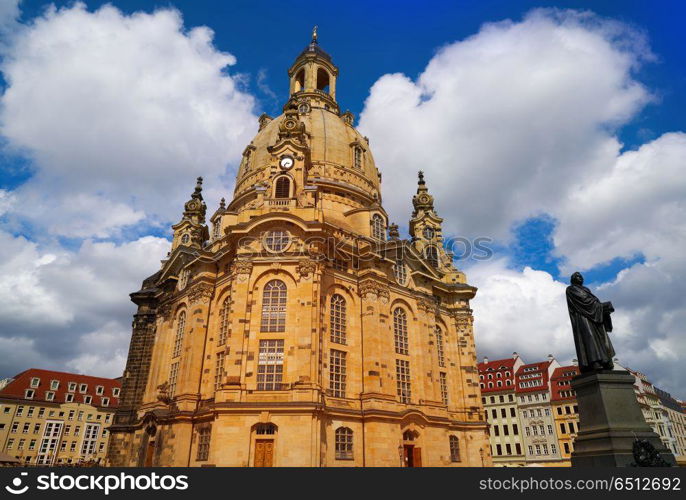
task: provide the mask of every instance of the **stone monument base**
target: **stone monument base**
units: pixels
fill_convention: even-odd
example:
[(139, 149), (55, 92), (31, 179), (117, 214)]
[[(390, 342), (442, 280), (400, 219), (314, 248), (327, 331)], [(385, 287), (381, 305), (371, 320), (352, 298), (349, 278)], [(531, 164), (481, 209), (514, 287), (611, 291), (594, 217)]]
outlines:
[(575, 390), (578, 403), (580, 429), (575, 441), (571, 461), (573, 467), (622, 467), (631, 465), (634, 461), (633, 446), (636, 439), (646, 439), (655, 447), (665, 461), (674, 465), (675, 459), (671, 452), (665, 447), (659, 437), (646, 422), (637, 401), (633, 386), (635, 379), (628, 371), (603, 371), (583, 373), (572, 380), (571, 386)]

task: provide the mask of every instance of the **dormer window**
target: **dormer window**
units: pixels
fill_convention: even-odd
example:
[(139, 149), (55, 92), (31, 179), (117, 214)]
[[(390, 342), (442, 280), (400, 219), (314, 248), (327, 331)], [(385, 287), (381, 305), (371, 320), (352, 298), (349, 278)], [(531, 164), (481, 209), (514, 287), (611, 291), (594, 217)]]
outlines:
[(113, 390), (112, 392), (114, 397), (118, 397), (120, 392), (120, 389), (118, 388), (113, 388)]
[(40, 384), (40, 378), (36, 377), (34, 377), (31, 379), (30, 386), (33, 388), (35, 388), (39, 386)]
[(52, 391), (46, 391), (46, 392), (45, 396), (47, 401), (53, 401), (54, 399), (55, 393)]
[(438, 252), (436, 247), (434, 246), (430, 246), (426, 248), (425, 252), (425, 256), (427, 263), (433, 267), (438, 267)]
[(68, 391), (71, 392), (75, 392), (76, 390), (77, 384), (74, 382), (69, 382), (68, 387)]
[(91, 404), (92, 398), (93, 397), (89, 395), (85, 395), (87, 396), (84, 396), (84, 403), (87, 404)]
[(104, 392), (104, 387), (102, 386), (96, 386), (96, 395), (102, 395)]
[(81, 384), (79, 388), (79, 392), (82, 393), (83, 393), (87, 392), (87, 388), (88, 388), (87, 384)]
[(59, 387), (59, 380), (51, 380), (50, 389), (53, 390), (57, 390)]
[(33, 389), (26, 389), (25, 392), (25, 399), (33, 399), (35, 392)]

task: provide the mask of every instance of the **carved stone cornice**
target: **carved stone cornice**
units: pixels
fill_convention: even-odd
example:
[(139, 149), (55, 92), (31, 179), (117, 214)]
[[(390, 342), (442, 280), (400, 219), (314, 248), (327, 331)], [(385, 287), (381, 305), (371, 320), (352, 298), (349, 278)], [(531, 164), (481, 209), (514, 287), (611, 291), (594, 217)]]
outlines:
[(439, 311), (438, 309), (438, 305), (436, 301), (428, 298), (419, 298), (417, 302), (418, 309), (428, 315), (431, 314), (437, 315)]
[(158, 307), (158, 317), (162, 318), (165, 323), (171, 319), (172, 304), (171, 302), (167, 302), (162, 304)]
[(373, 281), (365, 281), (359, 285), (358, 290), (361, 297), (367, 301), (374, 301), (378, 300), (385, 304), (390, 300), (390, 295), (388, 287), (380, 283)]
[(208, 303), (213, 295), (214, 290), (214, 286), (204, 283), (200, 283), (192, 288), (189, 292), (188, 296), (191, 304), (202, 303)]
[(232, 263), (231, 270), (231, 274), (235, 276), (241, 282), (246, 281), (252, 272), (253, 264), (251, 261), (243, 259), (237, 259)]

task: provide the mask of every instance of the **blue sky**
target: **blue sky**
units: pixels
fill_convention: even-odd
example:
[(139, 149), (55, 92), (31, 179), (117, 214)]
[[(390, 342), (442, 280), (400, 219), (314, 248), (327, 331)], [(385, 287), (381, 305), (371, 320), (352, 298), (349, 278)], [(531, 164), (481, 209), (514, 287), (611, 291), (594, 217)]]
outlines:
[[(136, 1), (86, 2), (83, 9), (70, 2), (54, 2), (59, 11), (46, 14), (46, 1), (20, 1), (19, 16), (0, 37), (4, 89), (0, 109), (0, 234), (7, 250), (5, 295), (17, 301), (0, 310), (0, 346), (13, 346), (22, 354), (0, 366), (0, 376), (10, 375), (27, 363), (115, 375), (124, 363), (131, 310), (127, 296), (167, 252), (169, 224), (175, 222), (198, 174), (205, 175), (210, 212), (221, 196), (230, 197), (237, 158), (256, 130), (256, 117), (263, 112), (276, 116), (287, 97), (286, 70), (309, 40), (312, 27), (318, 25), (320, 43), (342, 71), (336, 87), (340, 106), (354, 112), (384, 175), (384, 204), (396, 222), (406, 227), (416, 170), (424, 169), (449, 235), (493, 238), (494, 258), (487, 262), (458, 262), (481, 292), (474, 304), (479, 352), (494, 357), (516, 350), (534, 359), (552, 351), (563, 361), (571, 360), (568, 320), (561, 299), (570, 271), (581, 268), (598, 294), (618, 305), (620, 361), (643, 370), (671, 391), (686, 383), (678, 367), (686, 349), (681, 330), (686, 309), (679, 299), (686, 265), (679, 256), (685, 196), (681, 180), (686, 106), (686, 58), (681, 23), (686, 9), (681, 2), (533, 2), (523, 1), (286, 3), (282, 2)], [(51, 353), (43, 343), (63, 333), (79, 343), (79, 353)], [(92, 302), (64, 284), (75, 278), (102, 289)], [(31, 307), (41, 309), (44, 321), (21, 321)], [(501, 352), (504, 334), (514, 343)], [(35, 304), (22, 293), (41, 298)]]

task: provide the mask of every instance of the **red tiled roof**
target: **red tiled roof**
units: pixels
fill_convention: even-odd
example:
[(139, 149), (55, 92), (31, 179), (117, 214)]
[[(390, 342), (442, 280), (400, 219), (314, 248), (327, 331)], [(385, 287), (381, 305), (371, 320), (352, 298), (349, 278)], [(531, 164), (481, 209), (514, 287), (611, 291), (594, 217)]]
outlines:
[(551, 401), (556, 401), (571, 400), (575, 399), (575, 395), (562, 396), (561, 391), (572, 391), (571, 386), (568, 382), (570, 382), (572, 378), (580, 373), (578, 366), (571, 365), (557, 368), (554, 371), (551, 378), (551, 392), (552, 394)]
[[(480, 384), (484, 384), (481, 388), (481, 393), (490, 393), (514, 389), (514, 374), (513, 369), (515, 362), (515, 358), (505, 358), (507, 359), (495, 360), (486, 362), (478, 363), (478, 367), (480, 375)], [(498, 387), (497, 382), (502, 381), (502, 385)], [(489, 383), (492, 383), (493, 387), (489, 387)], [(491, 379), (487, 378), (491, 375)]]
[[(523, 393), (544, 391), (548, 391), (548, 367), (551, 361), (544, 361), (520, 366), (515, 376), (515, 389), (517, 393)], [(525, 387), (520, 387), (520, 383), (532, 382), (538, 380), (542, 381), (540, 385)]]
[[(91, 396), (91, 406), (102, 407), (102, 398), (109, 398), (108, 408), (116, 408), (119, 403), (119, 397), (114, 395), (113, 389), (121, 389), (121, 383), (119, 379), (112, 379), (32, 368), (20, 373), (4, 388), (0, 392), (0, 398), (17, 399), (25, 400), (25, 393), (28, 388), (35, 391), (34, 397), (28, 401), (62, 404), (66, 402), (65, 394), (69, 393), (74, 394), (74, 403), (84, 403), (84, 396)], [(55, 395), (52, 401), (46, 400), (46, 392), (51, 390), (51, 380), (59, 380), (59, 387), (53, 391)], [(41, 380), (37, 387), (31, 387), (31, 381), (34, 377)], [(68, 391), (69, 382), (76, 382), (76, 390)], [(99, 386), (103, 386), (103, 391), (101, 395), (97, 394), (95, 389)], [(80, 390), (83, 383), (87, 385), (86, 391), (82, 393)]]

